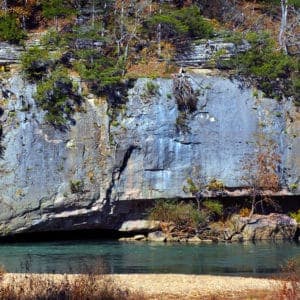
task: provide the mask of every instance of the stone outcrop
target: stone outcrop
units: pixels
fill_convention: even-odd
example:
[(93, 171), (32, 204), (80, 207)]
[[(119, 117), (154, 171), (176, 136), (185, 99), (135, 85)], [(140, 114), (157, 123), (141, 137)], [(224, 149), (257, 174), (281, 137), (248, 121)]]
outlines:
[(184, 47), (184, 50), (179, 52), (176, 58), (176, 63), (183, 67), (193, 66), (191, 67), (215, 67), (218, 60), (220, 63), (228, 61), (231, 58), (235, 57), (239, 53), (245, 52), (251, 48), (250, 44), (245, 40), (241, 40), (241, 44), (236, 44), (232, 42), (228, 42), (223, 39), (217, 39), (213, 40), (202, 40), (197, 43), (193, 43), (189, 48)]
[[(33, 97), (36, 86), (25, 81), (20, 73), (12, 71), (1, 78), (0, 87), (1, 124), (3, 129), (1, 144), (3, 151), (0, 161), (0, 236), (26, 232), (87, 229), (98, 228), (125, 231), (135, 227), (145, 215), (145, 205), (153, 200), (160, 198), (187, 198), (193, 196), (182, 191), (187, 178), (200, 175), (208, 179), (217, 178), (237, 193), (242, 185), (243, 170), (239, 166), (245, 154), (255, 151), (253, 141), (256, 134), (264, 134), (278, 143), (281, 157), (280, 178), (283, 186), (287, 187), (299, 180), (298, 145), (294, 133), (287, 130), (287, 115), (293, 106), (289, 99), (284, 103), (262, 97), (262, 92), (254, 93), (252, 88), (244, 86), (242, 82), (224, 77), (191, 74), (189, 79), (194, 89), (199, 92), (196, 110), (185, 117), (186, 130), (182, 130), (179, 118), (180, 114), (173, 92), (172, 79), (157, 79), (152, 81), (158, 87), (155, 93), (147, 93), (147, 83), (151, 79), (138, 79), (129, 91), (127, 103), (117, 109), (113, 120), (107, 101), (90, 94), (86, 99), (81, 110), (74, 115), (75, 122), (69, 125), (67, 130), (62, 131), (45, 122), (44, 113), (36, 104)], [(81, 189), (75, 192), (72, 186), (79, 181)], [(292, 118), (298, 118), (299, 113), (295, 110)], [(282, 194), (293, 194), (285, 189)], [(5, 59), (16, 62), (12, 56)]]
[(130, 221), (125, 221), (118, 230), (121, 232), (150, 232), (154, 231), (155, 232), (160, 229), (160, 223), (159, 221), (141, 220), (128, 220)]
[(296, 221), (288, 216), (283, 214), (272, 213), (268, 215), (262, 215), (256, 214), (251, 217), (243, 217), (239, 215), (233, 215), (230, 220), (225, 224), (211, 224), (206, 232), (206, 236), (209, 235), (219, 238), (220, 240), (236, 242), (248, 241), (271, 240), (293, 240), (296, 236), (297, 226), (298, 226)]
[(154, 231), (156, 232), (149, 233), (148, 236), (148, 241), (157, 242), (165, 242), (167, 240), (167, 236), (161, 231)]
[(20, 46), (13, 46), (9, 44), (4, 42), (0, 42), (0, 65), (5, 65), (19, 63), (20, 59), (20, 56), (24, 48)]
[(293, 219), (286, 215), (273, 213), (268, 215), (253, 215), (253, 218), (236, 216), (230, 220), (236, 229), (238, 233), (242, 234), (243, 239), (244, 241), (253, 240), (289, 240), (294, 239), (297, 228), (297, 222)]
[(256, 241), (265, 241), (294, 240), (298, 239), (299, 231), (299, 226), (295, 220), (284, 214), (272, 213), (268, 215), (262, 215), (256, 214), (251, 217), (245, 217), (235, 214), (225, 223), (220, 222), (216, 223), (212, 223), (198, 232), (191, 235), (178, 232), (164, 232), (160, 230), (149, 232), (147, 236), (141, 234), (130, 237), (120, 239), (120, 241), (138, 241), (161, 242), (174, 242), (198, 244), (210, 244), (216, 242), (233, 242)]

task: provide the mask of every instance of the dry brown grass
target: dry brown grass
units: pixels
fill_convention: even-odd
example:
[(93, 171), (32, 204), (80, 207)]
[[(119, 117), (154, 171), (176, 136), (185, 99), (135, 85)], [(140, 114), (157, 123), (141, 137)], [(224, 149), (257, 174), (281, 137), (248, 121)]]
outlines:
[(239, 215), (242, 217), (248, 217), (250, 215), (251, 211), (249, 208), (241, 208), (239, 212)]
[[(277, 281), (267, 289), (261, 289), (257, 284), (257, 289), (242, 289), (236, 284), (237, 290), (228, 287), (223, 281), (228, 279), (213, 276), (202, 284), (198, 291), (193, 279), (196, 276), (185, 276), (183, 283), (176, 280), (173, 283), (174, 276), (168, 275), (163, 276), (170, 279), (168, 290), (159, 286), (167, 284), (161, 282), (161, 275), (151, 279), (153, 286), (148, 286), (149, 280), (142, 275), (130, 275), (132, 276), (123, 275), (123, 280), (120, 280), (119, 276), (101, 275), (66, 275), (32, 274), (28, 275), (24, 274), (6, 274), (0, 285), (0, 299), (16, 299), (25, 300), (34, 299), (43, 300), (66, 299), (70, 300), (81, 299), (133, 300), (154, 299), (203, 299), (207, 300), (218, 299), (269, 299), (290, 300), (299, 299), (298, 287), (293, 283), (284, 280), (279, 286)], [(249, 279), (241, 278), (241, 285), (244, 286), (245, 281), (253, 279)], [(192, 285), (194, 289), (188, 289), (188, 285)], [(218, 287), (220, 283), (223, 287)]]
[(282, 268), (282, 273), (280, 277), (281, 281), (282, 281), (281, 286), (277, 293), (276, 298), (276, 299), (281, 300), (291, 300), (300, 299), (300, 271), (299, 267), (296, 262), (297, 261), (292, 260), (289, 260), (286, 265)]
[(283, 269), (281, 275), (272, 280), (252, 278), (201, 275), (149, 274), (97, 275), (98, 273), (71, 275), (43, 274), (5, 274), (5, 272), (1, 267), (0, 274), (0, 300), (13, 299), (27, 300), (32, 299), (43, 300), (66, 299), (70, 300), (85, 299), (126, 300), (161, 299), (171, 300), (172, 299), (203, 299), (207, 300), (218, 299), (240, 299), (291, 300), (300, 299), (300, 276), (298, 270), (294, 261), (290, 261)]
[(173, 65), (168, 63), (164, 61), (159, 61), (156, 59), (150, 59), (146, 62), (143, 62), (143, 61), (136, 64), (132, 64), (131, 66), (128, 66), (126, 76), (128, 78), (139, 78), (141, 77), (156, 78), (160, 77), (165, 78), (170, 78), (171, 75), (178, 72), (178, 68)]
[[(280, 22), (274, 18), (272, 14), (265, 13), (265, 9), (266, 5), (259, 3), (252, 2), (246, 1), (248, 2), (240, 2), (238, 9), (243, 13), (244, 17), (244, 21), (242, 25), (244, 29), (245, 28), (253, 30), (268, 30), (275, 34), (275, 36), (278, 34)], [(273, 14), (277, 13), (279, 15), (281, 10), (276, 9)]]
[(157, 43), (152, 43), (147, 47), (143, 48), (138, 54), (133, 54), (129, 57), (128, 62), (126, 69), (126, 78), (138, 78), (143, 77), (154, 78), (161, 77), (166, 78), (170, 78), (174, 73), (178, 73), (179, 68), (172, 63), (172, 60), (176, 52), (174, 47), (171, 43), (165, 42), (161, 42), (161, 55), (159, 59), (157, 56)]
[(3, 269), (1, 270), (0, 277), (0, 299), (3, 300), (54, 300), (70, 300), (87, 299), (91, 300), (95, 299), (110, 300), (141, 300), (146, 298), (141, 293), (133, 292), (123, 288), (120, 288), (111, 276), (107, 275), (97, 275), (93, 274), (83, 275), (58, 275), (24, 274), (20, 275), (8, 274), (4, 275)]

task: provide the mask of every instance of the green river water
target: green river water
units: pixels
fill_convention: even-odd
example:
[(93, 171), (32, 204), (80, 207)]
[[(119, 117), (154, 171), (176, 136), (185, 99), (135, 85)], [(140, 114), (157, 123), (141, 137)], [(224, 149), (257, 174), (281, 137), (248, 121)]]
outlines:
[(300, 245), (290, 242), (270, 243), (245, 243), (198, 245), (180, 244), (140, 243), (129, 243), (107, 240), (77, 241), (56, 242), (1, 244), (0, 249), (0, 263), (10, 272), (64, 273), (85, 273), (92, 271), (111, 273), (166, 273), (199, 274), (237, 275), (252, 276), (266, 276), (279, 272), (281, 266), (289, 259), (294, 259), (300, 263)]

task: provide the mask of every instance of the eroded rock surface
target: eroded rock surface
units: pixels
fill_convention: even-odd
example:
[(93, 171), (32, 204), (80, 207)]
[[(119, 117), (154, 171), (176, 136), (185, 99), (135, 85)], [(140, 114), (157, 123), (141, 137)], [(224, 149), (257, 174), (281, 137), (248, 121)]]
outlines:
[[(245, 87), (240, 81), (216, 76), (190, 75), (190, 82), (199, 93), (196, 111), (187, 115), (184, 130), (178, 118), (180, 114), (173, 92), (173, 79), (157, 79), (153, 81), (158, 87), (154, 94), (147, 91), (147, 83), (151, 79), (139, 79), (129, 91), (126, 105), (119, 109), (114, 120), (108, 112), (108, 105), (105, 99), (90, 95), (86, 99), (81, 111), (75, 114), (75, 124), (70, 124), (68, 130), (62, 131), (44, 122), (44, 113), (36, 104), (33, 98), (36, 86), (25, 81), (19, 73), (13, 72), (2, 77), (0, 84), (1, 118), (3, 133), (1, 144), (4, 150), (0, 163), (1, 176), (0, 181), (0, 235), (32, 231), (70, 230), (96, 228), (112, 229), (116, 230), (125, 228), (128, 221), (140, 220), (143, 216), (146, 201), (160, 198), (191, 197), (182, 190), (187, 178), (202, 175), (208, 180), (214, 177), (222, 181), (225, 186), (235, 189), (241, 188), (243, 172), (239, 165), (245, 154), (255, 151), (254, 141), (256, 133), (266, 135), (278, 143), (282, 162), (279, 170), (282, 184), (285, 188), (299, 180), (298, 147), (292, 131), (287, 130), (287, 114), (292, 104), (288, 99), (284, 105), (275, 100), (263, 98), (262, 93), (253, 93), (253, 88)], [(77, 190), (71, 187), (79, 183), (81, 188)], [(287, 148), (293, 138), (294, 144)], [(289, 194), (286, 189), (282, 194)]]
[(148, 234), (148, 241), (157, 242), (165, 242), (167, 239), (166, 235), (161, 231), (154, 231), (156, 232), (152, 232)]
[(223, 39), (217, 39), (213, 40), (202, 40), (197, 43), (193, 43), (189, 48), (184, 48), (184, 51), (180, 51), (177, 56), (176, 61), (177, 64), (184, 67), (190, 66), (194, 67), (198, 66), (203, 67), (213, 67), (220, 62), (220, 66), (229, 59), (235, 57), (239, 53), (245, 52), (251, 48), (250, 44), (245, 40), (241, 40), (240, 44), (236, 44), (232, 42), (228, 42)]
[(237, 231), (239, 237), (242, 236), (244, 241), (253, 240), (289, 240), (294, 239), (297, 228), (297, 222), (291, 218), (286, 215), (273, 213), (268, 215), (253, 215), (253, 218), (235, 216), (232, 220)]
[(23, 47), (19, 46), (13, 46), (8, 43), (2, 42), (0, 42), (0, 64), (7, 64), (18, 63), (20, 59), (20, 54), (22, 53), (23, 49)]
[(201, 237), (214, 237), (224, 241), (240, 242), (247, 241), (272, 240), (290, 240), (295, 239), (298, 226), (296, 221), (290, 217), (284, 214), (272, 213), (268, 215), (255, 214), (251, 217), (243, 217), (237, 214), (233, 215), (230, 220), (224, 223), (212, 223), (202, 232)]

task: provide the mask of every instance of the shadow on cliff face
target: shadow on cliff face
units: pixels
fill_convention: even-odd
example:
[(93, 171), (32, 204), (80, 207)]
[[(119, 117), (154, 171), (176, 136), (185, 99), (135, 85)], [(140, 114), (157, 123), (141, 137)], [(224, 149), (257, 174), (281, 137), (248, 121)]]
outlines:
[(23, 243), (32, 242), (55, 241), (83, 240), (114, 240), (127, 235), (127, 234), (121, 233), (115, 230), (97, 229), (88, 229), (86, 230), (62, 231), (51, 231), (35, 232), (31, 232), (16, 234), (4, 237), (0, 237), (0, 241), (4, 242), (13, 243), (17, 243), (21, 242)]
[[(0, 124), (0, 159), (3, 159), (4, 154), (5, 150), (5, 148), (2, 144), (3, 136), (3, 128), (1, 122)], [(3, 108), (0, 107), (0, 116), (1, 118), (4, 112)]]
[[(72, 218), (64, 218), (52, 220), (48, 220), (35, 227), (30, 227), (27, 232), (11, 234), (7, 236), (0, 237), (0, 241), (12, 243), (17, 242), (34, 242), (64, 240), (115, 240), (121, 237), (129, 237), (135, 234), (144, 234), (146, 230), (132, 231), (119, 231), (123, 223), (128, 221), (143, 220), (147, 221), (150, 209), (156, 204), (156, 199), (141, 199), (137, 200), (123, 200), (114, 203), (114, 215), (109, 217), (107, 211), (100, 215), (97, 213), (86, 216), (79, 215)], [(228, 211), (229, 214), (238, 213), (241, 207), (245, 207), (246, 197), (237, 197), (233, 198), (228, 197), (219, 199), (222, 203), (224, 208), (224, 213)], [(275, 197), (281, 207), (280, 213), (285, 213), (296, 210), (299, 207), (298, 196), (292, 197)], [(272, 208), (265, 207), (263, 212), (258, 207), (258, 213), (268, 214), (273, 211)], [(85, 227), (74, 229), (73, 224), (83, 223)], [(191, 198), (179, 199), (187, 203), (196, 200)], [(300, 235), (299, 229), (296, 238)]]

